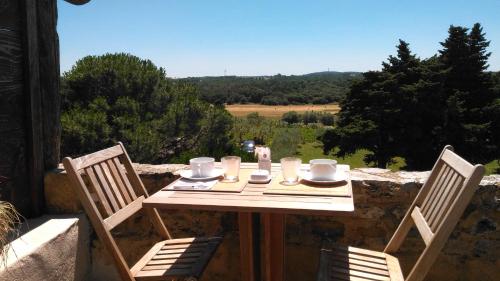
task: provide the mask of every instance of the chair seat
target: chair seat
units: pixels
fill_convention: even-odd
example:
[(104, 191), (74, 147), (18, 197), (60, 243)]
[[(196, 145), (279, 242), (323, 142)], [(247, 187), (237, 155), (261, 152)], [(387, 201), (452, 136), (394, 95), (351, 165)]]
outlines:
[(352, 247), (334, 245), (328, 249), (321, 249), (319, 276), (318, 274), (318, 281), (346, 280), (357, 281), (381, 281), (385, 280), (396, 281), (404, 281), (398, 259), (386, 253), (368, 250)]
[(195, 238), (189, 238), (165, 240), (157, 243), (132, 267), (131, 271), (136, 280), (168, 280), (173, 277), (192, 277), (197, 278), (200, 276), (222, 239), (218, 237), (199, 237)]

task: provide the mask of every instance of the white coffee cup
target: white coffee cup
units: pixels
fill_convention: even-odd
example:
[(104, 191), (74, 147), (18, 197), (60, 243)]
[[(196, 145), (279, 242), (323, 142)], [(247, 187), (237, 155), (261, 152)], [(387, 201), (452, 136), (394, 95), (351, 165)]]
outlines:
[(311, 175), (314, 180), (334, 180), (335, 177), (337, 161), (336, 160), (326, 159), (312, 159), (314, 160), (310, 160), (310, 167)]
[(207, 177), (211, 176), (213, 172), (215, 164), (215, 159), (210, 157), (200, 157), (196, 158), (190, 159), (190, 164), (192, 172), (192, 176), (196, 178)]

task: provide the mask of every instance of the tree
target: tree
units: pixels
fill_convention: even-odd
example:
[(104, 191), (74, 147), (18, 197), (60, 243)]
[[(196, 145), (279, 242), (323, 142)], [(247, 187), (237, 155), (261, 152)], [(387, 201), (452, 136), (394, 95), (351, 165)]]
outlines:
[(295, 111), (289, 111), (291, 112), (286, 112), (286, 113), (282, 115), (282, 121), (286, 122), (289, 124), (295, 124), (300, 122), (300, 118), (299, 114)]
[(101, 56), (88, 56), (78, 61), (71, 70), (61, 76), (62, 106), (62, 154), (76, 156), (98, 150), (122, 140), (134, 160), (155, 163), (159, 163), (175, 159), (183, 159), (180, 155), (204, 153), (215, 156), (227, 153), (231, 150), (230, 131), (232, 120), (222, 106), (214, 106), (200, 100), (196, 89), (191, 85), (167, 78), (163, 69), (155, 66), (152, 62), (127, 54), (108, 54)]
[(324, 145), (324, 152), (326, 153), (338, 146), (337, 156), (342, 157), (353, 153), (362, 148), (367, 149), (372, 152), (364, 159), (366, 163), (374, 162), (376, 166), (385, 168), (390, 163), (392, 158), (399, 155), (404, 149), (401, 139), (403, 135), (409, 133), (404, 122), (404, 115), (411, 115), (410, 111), (403, 111), (403, 105), (412, 100), (413, 92), (403, 86), (416, 82), (419, 78), (417, 70), (420, 62), (410, 51), (408, 45), (405, 41), (399, 40), (397, 57), (389, 56), (388, 61), (383, 63), (383, 70), (364, 73), (363, 79), (353, 84), (344, 101), (341, 102), (341, 109), (336, 129), (327, 130), (322, 138)]
[(335, 122), (335, 118), (333, 114), (329, 113), (324, 113), (320, 115), (320, 121), (323, 125), (328, 126), (333, 126)]
[(486, 52), (490, 42), (486, 40), (481, 25), (477, 22), (467, 34), (468, 28), (450, 26), (448, 38), (441, 44), (444, 48), (440, 51), (440, 60), (443, 65), (444, 84), (443, 88), (447, 106), (445, 113), (445, 120), (444, 129), (446, 141), (454, 146), (457, 151), (473, 162), (490, 162), (494, 156), (498, 157), (499, 145), (492, 136), (498, 119), (495, 119), (494, 101), (497, 97), (493, 88), (493, 81), (490, 73), (484, 71), (488, 68), (487, 60), (492, 53)]
[(484, 163), (500, 158), (500, 90), (487, 70), (490, 53), (486, 51), (489, 44), (479, 24), (475, 24), (470, 31), (466, 28), (450, 26), (447, 39), (441, 43), (443, 48), (438, 55), (422, 61), (412, 54), (407, 43), (401, 40), (398, 49), (397, 56), (389, 56), (381, 71), (363, 73), (363, 79), (353, 84), (341, 105), (337, 127), (326, 131), (322, 137), (325, 154), (338, 146), (337, 156), (342, 156), (353, 153), (358, 149), (363, 148), (372, 151), (364, 161), (373, 162), (380, 167), (385, 167), (394, 156), (404, 156), (408, 169), (430, 169), (439, 152), (445, 144), (452, 144), (459, 153), (471, 161)]
[(317, 123), (318, 121), (318, 115), (316, 112), (312, 111), (307, 111), (302, 114), (302, 122), (306, 125), (312, 123)]

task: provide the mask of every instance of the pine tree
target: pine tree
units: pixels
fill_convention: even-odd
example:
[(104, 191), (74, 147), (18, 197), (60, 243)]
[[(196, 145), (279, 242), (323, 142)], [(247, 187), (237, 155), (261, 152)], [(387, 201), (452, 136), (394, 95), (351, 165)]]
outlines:
[(473, 162), (489, 162), (499, 146), (493, 142), (492, 133), (494, 119), (491, 107), (495, 98), (492, 88), (492, 82), (491, 75), (485, 71), (488, 67), (487, 61), (490, 55), (487, 51), (490, 42), (486, 40), (480, 24), (476, 23), (468, 34), (468, 28), (450, 26), (449, 36), (442, 44), (443, 48), (440, 52), (440, 60), (443, 65), (444, 84), (443, 88), (446, 101), (444, 129), (446, 142), (454, 145), (456, 150)]

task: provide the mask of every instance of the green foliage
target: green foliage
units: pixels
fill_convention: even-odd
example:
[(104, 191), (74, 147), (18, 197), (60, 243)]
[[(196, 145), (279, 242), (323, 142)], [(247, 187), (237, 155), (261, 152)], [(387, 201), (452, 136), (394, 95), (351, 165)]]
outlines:
[(61, 79), (62, 105), (62, 154), (75, 156), (101, 149), (122, 140), (134, 161), (158, 163), (176, 159), (184, 159), (189, 155), (201, 155), (220, 156), (231, 152), (233, 148), (231, 141), (230, 130), (233, 121), (229, 113), (220, 106), (213, 106), (199, 99), (197, 91), (192, 85), (175, 81), (166, 77), (163, 69), (157, 67), (149, 61), (127, 54), (109, 54), (101, 56), (88, 56), (78, 61), (69, 72), (64, 73)]
[(283, 128), (276, 130), (274, 135), (271, 147), (271, 157), (273, 162), (279, 162), (281, 158), (296, 155), (298, 147), (302, 143), (302, 139), (300, 131), (298, 128)]
[(254, 103), (272, 105), (305, 104), (311, 103), (318, 104), (324, 104), (337, 102), (344, 97), (352, 80), (360, 75), (355, 72), (322, 72), (296, 76), (285, 76), (281, 75), (269, 76), (247, 77), (226, 76), (222, 77), (199, 77), (182, 79), (198, 86), (201, 96), (203, 99), (215, 104)]
[(299, 114), (295, 111), (289, 111), (291, 112), (287, 112), (281, 117), (282, 121), (286, 122), (289, 124), (294, 124), (299, 123), (301, 118)]
[(284, 113), (281, 120), (289, 124), (296, 124), (301, 122), (306, 125), (314, 123), (320, 123), (326, 126), (334, 126), (335, 118), (333, 114), (325, 112), (306, 111), (304, 114), (300, 114), (294, 111)]
[(333, 126), (335, 122), (335, 118), (333, 114), (329, 113), (322, 113), (319, 118), (319, 120), (323, 125), (328, 126)]
[(317, 113), (313, 111), (307, 111), (302, 114), (302, 122), (306, 125), (312, 123), (317, 123), (318, 121), (318, 113)]
[(422, 61), (410, 52), (408, 43), (400, 40), (397, 56), (389, 56), (388, 61), (383, 63), (383, 70), (363, 73), (363, 79), (353, 83), (347, 96), (341, 103), (341, 108), (336, 128), (327, 130), (321, 138), (325, 154), (338, 148), (334, 155), (341, 157), (353, 154), (361, 148), (370, 152), (364, 158), (365, 163), (373, 163), (379, 167), (385, 167), (393, 162), (396, 156), (402, 156), (406, 161), (406, 168), (419, 170), (431, 168), (440, 151), (445, 144), (452, 144), (458, 152), (472, 162), (486, 162), (500, 158), (500, 140), (499, 135), (500, 111), (499, 92), (492, 79), (492, 75), (486, 71), (489, 54), (486, 49), (490, 43), (485, 39), (480, 25), (476, 24), (469, 33), (467, 28), (450, 26), (448, 38), (442, 44), (443, 48), (438, 55)]

